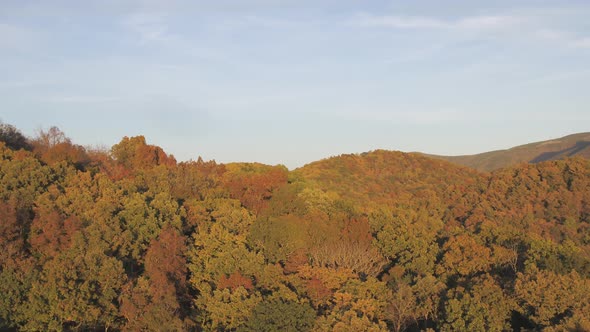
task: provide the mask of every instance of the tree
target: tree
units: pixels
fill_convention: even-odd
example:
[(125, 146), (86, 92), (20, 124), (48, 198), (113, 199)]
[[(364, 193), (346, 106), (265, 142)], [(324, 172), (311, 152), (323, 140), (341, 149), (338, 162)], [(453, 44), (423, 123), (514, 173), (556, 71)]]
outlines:
[(341, 231), (341, 235), (339, 239), (315, 244), (310, 248), (310, 259), (312, 263), (317, 266), (349, 268), (363, 276), (377, 276), (382, 270), (385, 260), (378, 250), (372, 247), (372, 236), (368, 222), (365, 218), (357, 219), (353, 219), (349, 220)]
[(32, 205), (38, 195), (44, 192), (47, 188), (55, 179), (55, 172), (50, 168), (42, 165), (31, 153), (23, 151), (13, 151), (0, 144), (0, 199), (4, 201), (11, 201), (16, 209), (19, 216), (28, 219), (32, 219)]
[(275, 263), (280, 262), (284, 264), (297, 250), (303, 250), (310, 245), (306, 242), (307, 228), (309, 227), (305, 220), (288, 214), (287, 216), (263, 218), (259, 218), (252, 224), (249, 241), (254, 246), (262, 249), (266, 257), (270, 262)]
[(224, 173), (223, 182), (225, 186), (229, 189), (230, 197), (241, 201), (243, 205), (257, 214), (268, 206), (268, 202), (271, 198), (274, 192), (287, 184), (287, 169), (283, 166), (269, 166), (258, 164), (232, 164), (226, 166), (227, 172)]
[(14, 264), (1, 264), (0, 277), (0, 329), (6, 329), (8, 330), (17, 328), (23, 325), (27, 320), (26, 309), (28, 302), (27, 298), (33, 282), (38, 279), (38, 273), (30, 260), (21, 260)]
[(170, 181), (172, 196), (178, 199), (187, 200), (193, 199), (204, 200), (207, 198), (225, 197), (225, 190), (221, 186), (221, 179), (226, 170), (225, 165), (216, 163), (215, 161), (204, 162), (200, 157), (196, 162), (194, 161), (179, 163), (172, 173)]
[(584, 317), (588, 317), (588, 310), (590, 307), (590, 281), (581, 277), (575, 270), (568, 274), (560, 275), (550, 271), (539, 270), (533, 267), (526, 272), (518, 274), (514, 288), (515, 295), (520, 307), (520, 312), (540, 329), (563, 324), (566, 325), (570, 321)]
[(125, 276), (122, 263), (116, 259), (107, 255), (104, 247), (98, 245), (82, 233), (78, 233), (74, 240), (73, 246), (45, 264), (38, 279), (34, 281), (29, 292), (26, 310), (26, 322), (22, 328), (26, 330), (49, 330), (60, 331), (71, 328), (93, 329), (102, 328), (107, 329), (118, 324), (119, 319), (118, 314), (117, 299), (125, 280)]
[[(194, 240), (188, 254), (189, 262), (188, 267), (191, 273), (190, 285), (199, 295), (195, 300), (195, 304), (201, 315), (198, 319), (202, 329), (210, 331), (219, 329), (226, 330), (234, 329), (243, 324), (250, 315), (253, 309), (262, 299), (259, 289), (252, 289), (249, 283), (245, 282), (240, 285), (228, 285), (228, 280), (233, 275), (240, 275), (240, 279), (249, 278), (252, 282), (266, 273), (263, 254), (248, 250), (246, 239), (247, 234), (233, 233), (225, 227), (224, 219), (230, 221), (236, 216), (251, 218), (250, 216), (239, 213), (234, 215), (230, 210), (223, 214), (215, 214), (221, 219), (216, 219), (203, 222), (193, 236)], [(236, 222), (248, 222), (237, 218)]]
[[(75, 216), (66, 217), (54, 208), (46, 206), (37, 207), (36, 215), (31, 225), (29, 237), (29, 242), (33, 250), (41, 256), (50, 258), (55, 256), (69, 247), (72, 238), (75, 233), (81, 229), (81, 221)], [(43, 200), (38, 198), (38, 202)]]
[(509, 319), (514, 306), (513, 302), (507, 297), (502, 289), (491, 277), (487, 276), (473, 280), (471, 285), (467, 288), (459, 286), (448, 291), (446, 296), (447, 298), (444, 305), (444, 314), (442, 326), (442, 330), (455, 331), (506, 331), (509, 327)]
[(411, 287), (400, 281), (394, 288), (392, 296), (392, 300), (388, 307), (388, 317), (391, 322), (393, 327), (393, 331), (398, 332), (402, 331), (411, 324), (417, 321), (419, 313), (417, 309), (416, 298), (413, 293)]
[(148, 192), (143, 194), (136, 192), (128, 195), (123, 198), (123, 209), (116, 214), (121, 226), (123, 242), (121, 248), (121, 253), (134, 264), (140, 262), (152, 240), (158, 237), (162, 228), (168, 225), (178, 229), (181, 229), (181, 219), (184, 213), (176, 201), (172, 200), (169, 194), (162, 192), (155, 194)]
[(133, 171), (141, 170), (159, 165), (173, 166), (177, 163), (173, 156), (169, 156), (159, 147), (147, 144), (144, 136), (137, 136), (135, 137), (125, 137), (117, 144), (111, 148), (111, 152), (115, 160), (121, 165), (127, 169)]
[(77, 168), (82, 169), (91, 162), (85, 150), (82, 146), (73, 144), (71, 140), (57, 127), (54, 126), (46, 131), (40, 129), (36, 138), (32, 140), (33, 151), (40, 160), (49, 165), (53, 165), (63, 161), (75, 165)]
[(0, 202), (0, 248), (3, 248), (0, 252), (0, 266), (5, 267), (14, 265), (16, 260), (24, 255), (26, 229), (23, 229), (23, 225), (19, 222), (16, 209), (13, 203), (8, 203)]
[(351, 279), (344, 284), (343, 287), (335, 292), (331, 301), (333, 306), (324, 315), (319, 318), (315, 329), (319, 331), (386, 331), (386, 323), (388, 306), (393, 300), (391, 292), (387, 288), (386, 284), (370, 277), (364, 282), (358, 279)]
[(375, 245), (385, 257), (389, 258), (396, 266), (400, 266), (409, 271), (422, 276), (433, 274), (436, 260), (440, 250), (437, 241), (438, 232), (442, 227), (442, 222), (431, 217), (427, 214), (425, 209), (414, 210), (408, 209), (396, 209), (393, 211), (383, 210), (375, 212), (371, 215), (369, 221), (372, 229), (376, 234)]
[(451, 237), (443, 246), (444, 255), (441, 264), (436, 271), (440, 274), (465, 276), (469, 276), (479, 272), (484, 272), (488, 271), (491, 265), (491, 257), (492, 253), (489, 248), (477, 242), (475, 238), (467, 234), (462, 234)]
[(162, 231), (157, 239), (151, 242), (145, 257), (145, 273), (134, 282), (130, 282), (125, 288), (124, 294), (121, 298), (121, 313), (126, 319), (125, 330), (160, 330), (164, 328), (170, 331), (177, 331), (185, 328), (185, 319), (189, 313), (191, 300), (188, 295), (185, 250), (185, 238), (175, 229), (168, 226)]
[(419, 278), (412, 287), (416, 302), (416, 317), (426, 325), (431, 323), (437, 321), (439, 313), (440, 304), (443, 293), (446, 288), (446, 285), (431, 275)]
[(296, 332), (301, 331), (303, 332), (311, 330), (314, 324), (316, 313), (308, 303), (299, 303), (274, 297), (269, 299), (266, 299), (256, 305), (246, 323), (238, 328), (237, 331), (242, 332), (270, 332), (277, 331)]
[(32, 150), (32, 147), (28, 140), (18, 129), (13, 126), (9, 124), (4, 123), (0, 121), (0, 142), (4, 142), (8, 148), (15, 150), (23, 149), (28, 151)]

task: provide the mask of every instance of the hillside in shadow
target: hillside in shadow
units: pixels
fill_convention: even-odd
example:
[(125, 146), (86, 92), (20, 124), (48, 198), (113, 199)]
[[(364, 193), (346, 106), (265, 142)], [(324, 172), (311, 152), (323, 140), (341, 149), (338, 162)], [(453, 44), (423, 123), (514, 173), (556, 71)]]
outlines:
[(429, 155), (430, 157), (442, 159), (449, 161), (453, 163), (469, 167), (482, 171), (490, 171), (515, 165), (522, 163), (535, 163), (553, 160), (559, 160), (571, 157), (575, 157), (590, 158), (590, 132), (585, 132), (566, 136), (561, 138), (527, 144), (504, 150), (499, 150), (472, 155), (452, 156), (447, 156)]

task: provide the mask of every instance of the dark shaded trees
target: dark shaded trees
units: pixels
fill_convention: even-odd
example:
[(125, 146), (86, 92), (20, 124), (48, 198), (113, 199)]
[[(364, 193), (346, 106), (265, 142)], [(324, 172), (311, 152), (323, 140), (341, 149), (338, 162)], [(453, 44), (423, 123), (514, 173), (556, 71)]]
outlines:
[(32, 146), (29, 141), (18, 129), (13, 126), (9, 124), (4, 123), (0, 121), (0, 142), (4, 142), (8, 148), (15, 150), (23, 149), (28, 151), (32, 150)]

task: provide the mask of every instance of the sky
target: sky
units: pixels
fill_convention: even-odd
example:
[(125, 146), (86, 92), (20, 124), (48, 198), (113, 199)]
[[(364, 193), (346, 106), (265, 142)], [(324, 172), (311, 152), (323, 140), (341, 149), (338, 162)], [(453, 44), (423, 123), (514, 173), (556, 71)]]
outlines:
[(39, 130), (57, 126), (77, 144), (110, 147), (126, 136), (144, 135), (149, 143), (158, 145), (181, 161), (199, 158), (221, 162), (248, 161), (285, 165), (292, 169), (329, 156), (383, 149), (451, 155), (479, 153), (590, 130), (590, 1), (493, 0), (406, 0), (402, 1), (320, 0), (111, 0), (59, 1), (1, 0), (0, 5), (0, 120), (18, 127), (25, 135), (34, 136)]

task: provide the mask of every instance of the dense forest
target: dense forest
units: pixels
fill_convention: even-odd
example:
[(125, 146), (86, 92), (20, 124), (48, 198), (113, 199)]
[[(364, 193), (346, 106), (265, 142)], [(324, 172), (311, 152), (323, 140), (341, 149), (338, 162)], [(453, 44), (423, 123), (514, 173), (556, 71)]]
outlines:
[(590, 161), (580, 158), (517, 165), (486, 173), (422, 155), (380, 150), (361, 154), (343, 155), (315, 162), (298, 169), (252, 163), (221, 164), (200, 159), (181, 163), (157, 146), (148, 144), (143, 136), (126, 137), (109, 149), (93, 149), (74, 144), (58, 127), (40, 131), (35, 137), (26, 137), (10, 124), (0, 125), (0, 329), (24, 331), (451, 331), (590, 331)]

